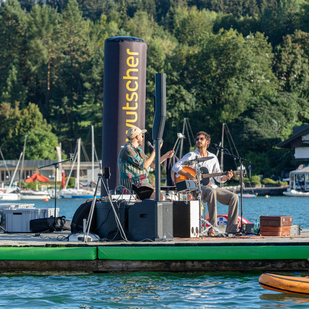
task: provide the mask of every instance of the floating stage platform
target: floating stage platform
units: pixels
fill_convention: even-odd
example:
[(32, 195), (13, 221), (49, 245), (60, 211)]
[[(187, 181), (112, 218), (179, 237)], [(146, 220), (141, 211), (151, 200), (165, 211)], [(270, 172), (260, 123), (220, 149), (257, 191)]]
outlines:
[(68, 240), (69, 232), (58, 232), (37, 234), (29, 233), (0, 233), (0, 272), (40, 271), (72, 271), (95, 272), (154, 271), (173, 271), (177, 272), (198, 271), (307, 271), (309, 267), (309, 230), (302, 230), (301, 235), (282, 237), (251, 236), (225, 237), (176, 238), (170, 241), (135, 242), (118, 241), (110, 242), (106, 241), (74, 242)]

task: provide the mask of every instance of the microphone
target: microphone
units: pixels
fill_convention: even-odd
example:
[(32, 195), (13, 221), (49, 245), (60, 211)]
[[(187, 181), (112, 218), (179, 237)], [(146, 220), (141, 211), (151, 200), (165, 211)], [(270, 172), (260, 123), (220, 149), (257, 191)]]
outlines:
[(215, 157), (201, 157), (203, 158), (198, 158), (191, 160), (186, 161), (182, 164), (187, 165), (192, 165), (194, 163), (198, 163), (207, 161), (212, 159)]
[(213, 142), (212, 147), (219, 150), (228, 150), (228, 149), (217, 145), (217, 144), (214, 143)]
[(151, 147), (153, 150), (154, 148), (154, 147), (149, 140), (148, 142), (147, 140), (147, 145)]

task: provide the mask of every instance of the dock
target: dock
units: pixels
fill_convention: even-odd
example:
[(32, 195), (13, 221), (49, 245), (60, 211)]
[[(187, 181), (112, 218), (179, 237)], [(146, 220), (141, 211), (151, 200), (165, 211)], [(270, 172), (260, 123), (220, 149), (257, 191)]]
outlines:
[(70, 233), (65, 231), (39, 234), (29, 233), (0, 233), (0, 272), (63, 271), (106, 272), (155, 271), (187, 272), (198, 271), (307, 271), (309, 267), (309, 230), (302, 230), (300, 236), (272, 237), (249, 235), (234, 237), (209, 237), (187, 238), (175, 238), (170, 241), (148, 241), (144, 242), (122, 241), (111, 241), (74, 242), (68, 240)]
[[(246, 187), (243, 189), (243, 193), (252, 194), (257, 194), (257, 196), (266, 196), (264, 195), (273, 196), (284, 196), (283, 192), (288, 191), (286, 190), (290, 187), (289, 186), (286, 186), (282, 187)], [(233, 191), (235, 193), (240, 194), (240, 189), (235, 189), (237, 190), (230, 190)]]

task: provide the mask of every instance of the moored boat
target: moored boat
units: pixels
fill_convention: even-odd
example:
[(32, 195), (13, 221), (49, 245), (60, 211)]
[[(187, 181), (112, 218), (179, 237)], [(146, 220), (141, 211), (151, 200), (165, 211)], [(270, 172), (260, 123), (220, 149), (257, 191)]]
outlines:
[(296, 277), (279, 275), (275, 274), (266, 273), (259, 276), (259, 283), (262, 288), (269, 290), (285, 293), (303, 295), (309, 296), (309, 277)]
[(309, 190), (308, 192), (296, 190), (291, 189), (287, 189), (287, 191), (283, 192), (284, 195), (290, 197), (309, 197)]
[(309, 166), (303, 167), (303, 165), (301, 165), (298, 169), (290, 172), (289, 176), (290, 182), (290, 186), (287, 190), (287, 191), (282, 193), (286, 196), (293, 197), (309, 197)]
[(20, 200), (43, 200), (50, 199), (50, 195), (47, 192), (41, 191), (28, 190), (30, 189), (26, 190), (21, 190), (20, 193)]

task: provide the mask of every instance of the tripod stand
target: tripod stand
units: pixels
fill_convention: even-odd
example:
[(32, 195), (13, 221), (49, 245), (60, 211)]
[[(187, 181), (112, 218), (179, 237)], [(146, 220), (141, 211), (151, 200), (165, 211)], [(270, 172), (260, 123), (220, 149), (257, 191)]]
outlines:
[(234, 158), (234, 160), (239, 160), (240, 166), (240, 195), (241, 213), (241, 226), (239, 232), (242, 233), (244, 232), (243, 223), (243, 174), (243, 162), (246, 161), (250, 163), (251, 163), (250, 161), (244, 158), (235, 155), (230, 153), (228, 149), (224, 148), (225, 149), (222, 149), (224, 154), (228, 155)]
[(50, 166), (54, 166), (55, 168), (55, 200), (54, 217), (54, 221), (53, 225), (50, 229), (51, 232), (56, 231), (57, 226), (56, 222), (57, 206), (57, 176), (59, 164), (69, 161), (71, 161), (71, 158), (66, 160), (58, 162), (57, 162), (47, 165), (39, 167), (39, 169)]
[[(108, 180), (110, 177), (109, 168), (105, 168), (105, 173), (102, 175), (100, 172), (98, 175), (98, 179), (95, 190), (94, 195), (91, 206), (86, 223), (86, 227), (84, 231), (84, 242), (87, 243), (89, 236), (90, 229), (93, 217), (94, 210), (96, 202), (96, 198), (99, 182), (103, 186), (107, 194), (108, 200), (111, 206), (114, 213), (115, 218), (121, 237), (126, 241), (128, 241), (120, 221), (118, 215), (112, 202), (110, 193), (108, 189)], [(106, 186), (103, 180), (103, 175), (106, 181)]]
[[(204, 211), (204, 217), (203, 217), (201, 208), (202, 204), (201, 195), (202, 192), (201, 187), (201, 171), (200, 167), (198, 163), (204, 161), (208, 160), (213, 158), (214, 157), (198, 158), (196, 156), (195, 163), (195, 167), (196, 175), (197, 179), (198, 189), (196, 192), (198, 195), (199, 207), (199, 211), (200, 225), (199, 230), (200, 234), (206, 234), (210, 228), (212, 228), (220, 234), (222, 234), (220, 230), (216, 227), (213, 226), (206, 218), (206, 211)], [(206, 224), (210, 225), (208, 226), (210, 227), (206, 227)], [(203, 227), (203, 223), (204, 225), (204, 230)]]

